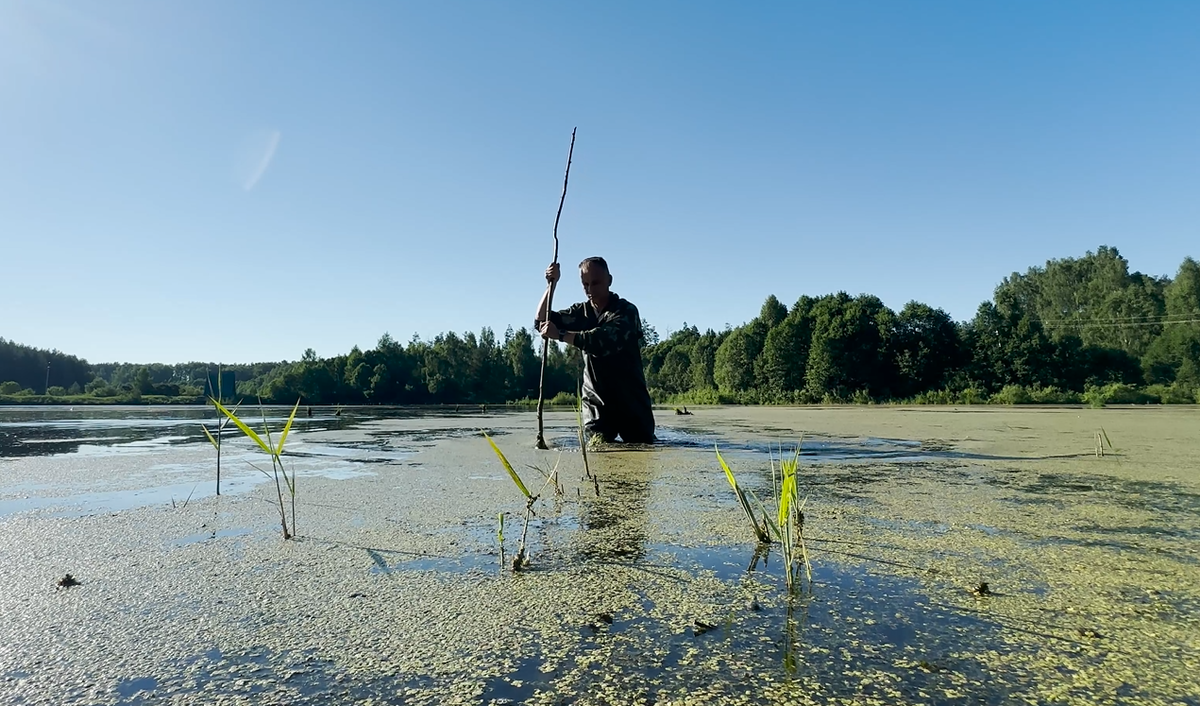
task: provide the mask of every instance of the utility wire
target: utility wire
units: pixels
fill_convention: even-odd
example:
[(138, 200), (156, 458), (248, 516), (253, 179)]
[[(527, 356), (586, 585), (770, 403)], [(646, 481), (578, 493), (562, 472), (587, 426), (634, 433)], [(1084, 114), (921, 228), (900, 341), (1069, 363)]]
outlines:
[(1200, 318), (1194, 318), (1183, 320), (1155, 321), (1145, 322), (1125, 322), (1121, 323), (1100, 321), (1101, 322), (1084, 322), (1072, 323), (1042, 324), (1043, 328), (1097, 328), (1110, 327), (1115, 328), (1137, 326), (1160, 326), (1170, 324), (1177, 324), (1200, 323)]
[[(1134, 321), (1144, 319), (1149, 319), (1153, 322), (1168, 322), (1183, 318), (1194, 318), (1200, 314), (1194, 313), (1186, 314), (1172, 314), (1168, 315), (1148, 314), (1144, 314), (1121, 316), (1108, 316), (1092, 318), (1088, 320), (1117, 323), (1115, 322)], [(1043, 325), (1074, 324), (1074, 320), (1062, 318), (1055, 319), (1041, 319)]]

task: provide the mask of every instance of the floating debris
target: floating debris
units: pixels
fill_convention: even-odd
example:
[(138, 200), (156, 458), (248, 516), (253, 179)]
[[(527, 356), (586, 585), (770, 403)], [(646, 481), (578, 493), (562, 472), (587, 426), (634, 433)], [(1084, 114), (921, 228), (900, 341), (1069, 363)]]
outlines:
[(716, 628), (716, 626), (697, 619), (695, 619), (692, 626), (694, 635), (698, 636), (703, 634)]

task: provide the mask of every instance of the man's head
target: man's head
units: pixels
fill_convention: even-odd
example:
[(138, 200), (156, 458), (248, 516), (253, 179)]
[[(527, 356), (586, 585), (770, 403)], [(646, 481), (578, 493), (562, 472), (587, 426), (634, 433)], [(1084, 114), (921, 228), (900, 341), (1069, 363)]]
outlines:
[(602, 309), (607, 305), (612, 281), (612, 277), (609, 271), (606, 261), (600, 257), (589, 257), (581, 262), (579, 266), (582, 286), (589, 301), (598, 309)]

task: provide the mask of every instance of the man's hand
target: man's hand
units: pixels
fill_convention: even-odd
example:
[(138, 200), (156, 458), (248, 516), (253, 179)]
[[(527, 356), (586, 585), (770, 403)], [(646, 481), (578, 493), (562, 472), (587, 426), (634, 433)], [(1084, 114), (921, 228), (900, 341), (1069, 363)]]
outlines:
[(554, 284), (560, 279), (560, 268), (559, 263), (553, 263), (546, 269), (545, 276), (548, 284)]
[(544, 321), (540, 327), (540, 332), (543, 338), (551, 340), (559, 340), (560, 332), (554, 323), (550, 321)]

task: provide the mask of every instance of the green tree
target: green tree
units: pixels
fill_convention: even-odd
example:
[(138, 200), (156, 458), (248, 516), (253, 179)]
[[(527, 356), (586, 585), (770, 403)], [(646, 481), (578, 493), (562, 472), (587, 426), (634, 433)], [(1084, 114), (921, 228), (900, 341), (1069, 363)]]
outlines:
[(141, 394), (150, 394), (153, 390), (153, 380), (148, 366), (140, 366), (135, 373), (132, 384), (135, 391)]
[(1152, 383), (1178, 383), (1182, 386), (1194, 389), (1200, 386), (1200, 263), (1189, 257), (1183, 261), (1174, 280), (1164, 288), (1165, 321), (1162, 334), (1151, 344), (1142, 360), (1146, 381)]
[(1039, 321), (1047, 335), (1056, 342), (1070, 336), (1078, 337), (1083, 345), (1119, 349), (1136, 356), (1143, 355), (1161, 331), (1158, 321), (1164, 312), (1163, 291), (1165, 281), (1129, 271), (1128, 262), (1115, 248), (1101, 246), (1095, 253), (1089, 252), (1083, 257), (1048, 261), (1044, 267), (1032, 267), (1023, 275), (1014, 273), (997, 287), (994, 301), (1003, 312), (1018, 311)]
[(898, 379), (894, 393), (901, 397), (910, 397), (924, 391), (940, 389), (946, 385), (950, 375), (962, 362), (962, 347), (958, 329), (947, 312), (913, 301), (907, 304), (896, 317), (892, 341)]
[(768, 330), (780, 324), (789, 313), (787, 308), (773, 294), (768, 296), (760, 310), (759, 320), (767, 326)]
[(835, 295), (821, 298), (812, 308), (813, 334), (805, 373), (806, 393), (815, 400), (830, 396), (839, 399), (848, 399), (856, 393), (864, 391), (873, 398), (888, 396), (895, 379), (894, 362), (888, 352), (889, 339), (895, 315), (875, 296), (863, 295), (852, 298), (843, 291)]
[(805, 374), (812, 337), (813, 318), (812, 311), (817, 299), (805, 295), (796, 304), (783, 320), (770, 329), (766, 337), (757, 372), (759, 387), (776, 395), (786, 395), (803, 389), (805, 385)]
[(688, 351), (689, 346), (680, 345), (671, 349), (664, 359), (663, 365), (657, 377), (658, 381), (658, 387), (668, 394), (677, 394), (687, 391), (691, 384), (691, 361)]
[(971, 377), (975, 384), (991, 392), (997, 391), (1005, 385), (1050, 386), (1059, 382), (1058, 350), (1046, 335), (1038, 320), (1012, 305), (1004, 311), (993, 302), (984, 302), (967, 329), (966, 342), (972, 354)]
[(703, 335), (699, 336), (693, 345), (691, 353), (689, 357), (691, 362), (690, 377), (690, 390), (716, 390), (716, 384), (714, 375), (716, 355), (723, 340), (717, 333), (709, 328)]
[(757, 319), (750, 323), (732, 330), (717, 349), (714, 361), (713, 378), (719, 390), (725, 393), (736, 393), (748, 391), (754, 388), (755, 380), (755, 362), (763, 348), (768, 331), (766, 324)]
[(507, 395), (508, 399), (534, 399), (537, 394), (538, 377), (540, 372), (540, 361), (534, 349), (534, 339), (529, 330), (523, 327), (515, 332), (510, 326), (506, 331), (503, 347), (504, 361), (506, 365)]

